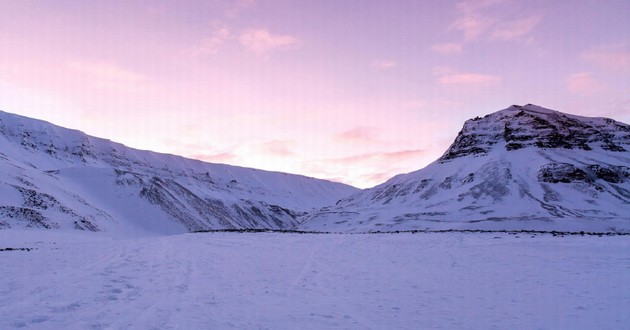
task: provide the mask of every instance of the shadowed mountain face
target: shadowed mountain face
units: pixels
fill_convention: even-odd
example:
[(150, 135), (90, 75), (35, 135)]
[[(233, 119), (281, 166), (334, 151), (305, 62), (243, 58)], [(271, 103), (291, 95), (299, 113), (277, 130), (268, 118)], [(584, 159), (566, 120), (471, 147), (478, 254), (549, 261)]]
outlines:
[(630, 231), (630, 126), (607, 118), (590, 118), (570, 115), (529, 104), (525, 106), (513, 106), (489, 115), (467, 121), (455, 140), (442, 157), (422, 170), (397, 176), (385, 183), (343, 199), (337, 205), (309, 214), (298, 228), (303, 229), (342, 231), (380, 231), (424, 229), (513, 229), (591, 231)]
[(197, 161), (176, 156), (137, 150), (106, 140), (92, 137), (78, 131), (65, 129), (45, 122), (0, 112), (0, 228), (25, 228), (74, 229), (128, 233), (178, 233), (197, 230), (232, 228), (259, 228), (282, 229), (293, 228), (297, 223), (297, 217), (315, 209), (328, 205), (359, 190), (346, 185), (300, 176)]

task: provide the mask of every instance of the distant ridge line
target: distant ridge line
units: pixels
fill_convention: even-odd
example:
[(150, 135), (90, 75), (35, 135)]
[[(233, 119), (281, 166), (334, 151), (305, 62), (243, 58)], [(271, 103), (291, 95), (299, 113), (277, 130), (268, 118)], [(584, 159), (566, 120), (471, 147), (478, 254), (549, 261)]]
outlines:
[(430, 234), (453, 233), (506, 233), (511, 235), (522, 234), (547, 234), (555, 236), (596, 236), (600, 237), (605, 236), (630, 236), (630, 232), (606, 232), (564, 231), (524, 230), (492, 230), (470, 229), (456, 229), (434, 230), (406, 230), (384, 231), (351, 232), (331, 231), (286, 230), (272, 229), (245, 228), (243, 229), (222, 229), (194, 231), (190, 233), (270, 233), (293, 234), (316, 234), (339, 235), (358, 235), (381, 234)]

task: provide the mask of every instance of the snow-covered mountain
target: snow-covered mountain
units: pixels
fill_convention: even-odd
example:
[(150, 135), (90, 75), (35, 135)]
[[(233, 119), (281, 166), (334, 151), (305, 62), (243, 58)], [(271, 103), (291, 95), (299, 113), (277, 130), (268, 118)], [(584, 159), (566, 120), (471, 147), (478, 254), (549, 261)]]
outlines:
[(126, 233), (176, 233), (207, 229), (240, 228), (269, 228), (273, 229), (294, 228), (299, 215), (334, 203), (341, 198), (356, 192), (356, 188), (342, 184), (295, 175), (204, 162), (171, 155), (133, 149), (111, 141), (89, 136), (79, 131), (62, 128), (49, 123), (0, 111), (0, 228), (71, 228), (95, 231), (108, 231)]
[(422, 170), (397, 176), (378, 186), (357, 193), (340, 201), (337, 205), (324, 208), (305, 217), (298, 229), (332, 231), (375, 231), (464, 229), (513, 230), (630, 231), (630, 126), (607, 118), (590, 118), (571, 115), (529, 104), (524, 106), (512, 106), (484, 117), (468, 120), (454, 142), (442, 157)]

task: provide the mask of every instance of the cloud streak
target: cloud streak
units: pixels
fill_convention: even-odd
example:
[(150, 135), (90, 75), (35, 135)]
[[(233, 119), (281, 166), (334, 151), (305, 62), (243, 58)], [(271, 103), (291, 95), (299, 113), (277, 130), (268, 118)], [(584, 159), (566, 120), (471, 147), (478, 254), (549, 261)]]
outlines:
[(236, 154), (228, 152), (221, 152), (223, 153), (209, 154), (204, 153), (196, 154), (191, 154), (187, 156), (187, 157), (204, 161), (214, 163), (237, 163), (240, 157)]
[(273, 51), (280, 49), (285, 49), (298, 44), (298, 39), (292, 36), (288, 35), (273, 34), (266, 29), (249, 29), (242, 32), (239, 38), (239, 41), (242, 46), (249, 51), (257, 55), (262, 56), (266, 55)]
[(622, 72), (626, 73), (630, 72), (630, 51), (628, 51), (617, 49), (609, 49), (607, 50), (600, 50), (590, 51), (583, 54), (582, 57), (586, 60), (598, 66), (599, 67), (612, 72)]
[(461, 44), (457, 43), (444, 43), (442, 44), (436, 44), (431, 47), (432, 51), (433, 51), (440, 54), (447, 55), (454, 54), (458, 54), (462, 52), (463, 47)]
[(211, 37), (202, 40), (199, 46), (193, 50), (193, 55), (197, 56), (212, 55), (218, 53), (219, 49), (230, 36), (230, 32), (228, 28), (224, 27), (220, 27), (214, 31)]
[(484, 10), (490, 7), (492, 7), (503, 2), (503, 0), (469, 0), (460, 2), (456, 6), (456, 10), (459, 14), (459, 16), (454, 22), (449, 25), (447, 29), (453, 31), (458, 31), (462, 33), (466, 41), (472, 41), (477, 39), (481, 36), (496, 23), (497, 19), (485, 13)]
[(458, 72), (446, 67), (439, 67), (433, 69), (433, 73), (437, 78), (437, 83), (444, 85), (493, 85), (498, 84), (502, 82), (502, 78), (500, 76), (477, 73), (467, 72)]
[(461, 2), (456, 5), (456, 10), (459, 15), (447, 28), (447, 30), (461, 32), (465, 41), (471, 42), (482, 38), (491, 40), (504, 41), (516, 40), (529, 35), (542, 20), (542, 15), (538, 14), (534, 14), (523, 18), (515, 18), (507, 17), (498, 9), (506, 0), (469, 0)]
[(356, 127), (338, 134), (334, 138), (335, 140), (344, 143), (350, 143), (357, 144), (355, 143), (366, 144), (373, 144), (377, 142), (376, 131), (374, 128), (366, 127)]
[(418, 158), (422, 156), (427, 152), (423, 149), (416, 149), (414, 150), (405, 150), (390, 152), (380, 152), (368, 153), (328, 160), (332, 163), (339, 164), (346, 164), (351, 165), (359, 163), (374, 162), (397, 162), (410, 159), (411, 158)]
[[(317, 177), (327, 178), (335, 181), (344, 182), (364, 187), (368, 187), (381, 183), (387, 179), (410, 168), (414, 170), (418, 169), (429, 152), (424, 149), (407, 149), (409, 150), (389, 151), (381, 151), (366, 153), (362, 153), (346, 157), (314, 160), (307, 162), (301, 164), (304, 171), (312, 173), (318, 173)], [(419, 164), (416, 166), (409, 166), (409, 164)]]
[(242, 12), (255, 6), (256, 4), (256, 0), (233, 0), (229, 5), (225, 12), (225, 15), (229, 18), (233, 18), (237, 16)]
[(390, 69), (395, 67), (398, 66), (398, 63), (392, 60), (386, 59), (384, 60), (378, 60), (373, 62), (372, 65), (374, 67), (381, 69)]
[(129, 70), (124, 69), (115, 64), (106, 62), (70, 62), (66, 65), (71, 69), (77, 72), (85, 75), (89, 78), (101, 81), (114, 82), (140, 82), (146, 78), (142, 75)]
[(522, 37), (530, 33), (540, 22), (542, 18), (542, 15), (532, 15), (532, 16), (514, 21), (499, 23), (492, 33), (492, 38), (505, 41), (511, 40)]
[(567, 88), (570, 92), (591, 95), (595, 94), (604, 90), (604, 86), (597, 80), (593, 77), (591, 73), (584, 72), (570, 75), (567, 79)]
[(289, 142), (285, 141), (271, 141), (263, 144), (261, 149), (264, 154), (277, 157), (286, 157), (295, 156), (294, 152), (290, 150), (289, 146)]

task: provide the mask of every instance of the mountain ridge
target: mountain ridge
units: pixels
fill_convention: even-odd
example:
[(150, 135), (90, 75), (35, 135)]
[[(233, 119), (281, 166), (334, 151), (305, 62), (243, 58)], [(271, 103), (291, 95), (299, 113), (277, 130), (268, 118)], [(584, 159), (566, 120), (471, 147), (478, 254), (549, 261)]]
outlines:
[(121, 144), (42, 121), (0, 111), (0, 222), (0, 228), (70, 228), (93, 231), (109, 231), (125, 234), (164, 234), (217, 229), (280, 229), (349, 232), (415, 230), (545, 230), (601, 232), (630, 232), (630, 125), (607, 118), (577, 116), (529, 104), (524, 106), (515, 105), (493, 113), (466, 121), (452, 145), (437, 160), (421, 170), (398, 175), (375, 187), (363, 190), (341, 184), (298, 175), (204, 162), (179, 156), (129, 148)]
[(116, 230), (130, 223), (140, 231), (154, 231), (165, 233), (224, 228), (263, 228), (280, 229), (293, 227), (297, 222), (297, 217), (313, 209), (327, 205), (358, 189), (344, 184), (295, 175), (221, 164), (213, 164), (179, 156), (129, 148), (117, 142), (90, 136), (78, 130), (67, 129), (47, 122), (0, 111), (0, 171), (3, 175), (0, 181), (0, 194), (5, 197), (0, 200), (0, 227), (72, 228), (98, 231)]
[(441, 157), (423, 169), (394, 177), (382, 184), (356, 193), (331, 206), (309, 214), (297, 228), (305, 230), (336, 231), (376, 231), (450, 229), (528, 229), (617, 231), (630, 229), (630, 160), (630, 126), (610, 119), (575, 116), (529, 104), (524, 106), (512, 106), (485, 116), (468, 120), (453, 143)]

